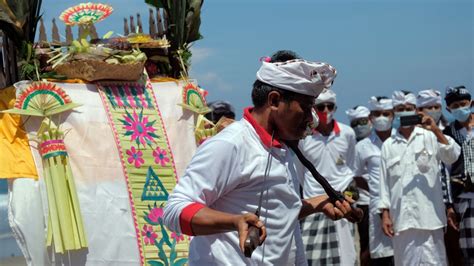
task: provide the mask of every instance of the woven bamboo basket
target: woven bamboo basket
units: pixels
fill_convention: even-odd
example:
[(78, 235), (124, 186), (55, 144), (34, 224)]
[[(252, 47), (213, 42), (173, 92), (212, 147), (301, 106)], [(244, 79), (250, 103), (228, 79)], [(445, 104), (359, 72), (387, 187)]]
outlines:
[(70, 61), (56, 67), (55, 70), (58, 74), (64, 75), (71, 79), (77, 78), (89, 81), (106, 80), (122, 80), (131, 81), (138, 80), (143, 72), (145, 62), (141, 62), (122, 64), (110, 64), (103, 61), (86, 59)]

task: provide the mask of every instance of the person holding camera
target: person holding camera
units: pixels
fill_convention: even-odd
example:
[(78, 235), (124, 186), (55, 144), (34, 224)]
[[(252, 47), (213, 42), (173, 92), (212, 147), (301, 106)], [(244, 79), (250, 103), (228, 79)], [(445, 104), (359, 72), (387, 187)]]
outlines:
[(461, 154), (457, 160), (453, 164), (449, 166), (449, 174), (451, 182), (455, 210), (460, 218), (459, 225), (459, 231), (460, 235), (459, 244), (463, 255), (464, 265), (474, 265), (474, 165), (473, 161), (474, 157), (474, 141), (472, 141), (474, 134), (474, 118), (471, 110), (472, 106), (471, 93), (463, 86), (457, 87), (448, 87), (446, 90), (445, 102), (446, 100), (447, 109), (455, 119), (449, 126), (445, 128), (444, 134), (452, 137), (461, 147)]
[(382, 147), (380, 181), (380, 196), (379, 207), (382, 213), (382, 228), (385, 234), (393, 239), (395, 265), (447, 265), (443, 230), (447, 223), (441, 183), (439, 176), (439, 161), (450, 164), (456, 161), (460, 153), (460, 147), (452, 138), (445, 136), (430, 116), (416, 113), (416, 96), (409, 92), (395, 91), (392, 97), (394, 114), (393, 126), (397, 132), (386, 140)]

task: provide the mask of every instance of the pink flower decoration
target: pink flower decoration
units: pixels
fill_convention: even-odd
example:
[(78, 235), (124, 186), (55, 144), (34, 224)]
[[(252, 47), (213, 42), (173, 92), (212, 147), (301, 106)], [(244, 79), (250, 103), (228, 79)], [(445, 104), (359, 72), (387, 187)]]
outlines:
[(164, 150), (160, 149), (160, 147), (158, 147), (153, 151), (152, 155), (153, 155), (155, 159), (155, 163), (159, 164), (163, 167), (171, 160), (166, 156), (167, 154), (168, 153)]
[(178, 242), (179, 244), (179, 242), (184, 240), (184, 236), (176, 233), (175, 232), (171, 232), (171, 238), (175, 239), (177, 244)]
[(133, 146), (132, 146), (130, 150), (126, 150), (126, 154), (129, 156), (127, 161), (128, 161), (129, 164), (134, 164), (135, 167), (138, 168), (144, 163), (144, 159), (142, 158), (143, 154), (142, 151), (138, 150)]
[(260, 61), (265, 62), (271, 62), (271, 58), (267, 56), (264, 56), (260, 58)]
[(160, 218), (164, 217), (163, 216), (163, 209), (161, 208), (154, 207), (150, 212), (147, 217), (150, 221), (154, 223), (158, 223)]
[(143, 236), (145, 244), (148, 245), (154, 245), (155, 239), (159, 236), (153, 231), (153, 227), (150, 225), (147, 226), (146, 223), (143, 227), (143, 231), (142, 229), (141, 234)]
[(121, 120), (124, 125), (124, 129), (126, 130), (125, 136), (131, 136), (131, 140), (136, 142), (137, 146), (141, 143), (143, 145), (150, 144), (154, 142), (154, 138), (158, 137), (154, 132), (157, 130), (153, 127), (154, 121), (149, 122), (147, 116), (144, 117), (142, 113), (138, 114), (134, 111), (131, 115), (128, 113), (123, 116), (126, 120)]

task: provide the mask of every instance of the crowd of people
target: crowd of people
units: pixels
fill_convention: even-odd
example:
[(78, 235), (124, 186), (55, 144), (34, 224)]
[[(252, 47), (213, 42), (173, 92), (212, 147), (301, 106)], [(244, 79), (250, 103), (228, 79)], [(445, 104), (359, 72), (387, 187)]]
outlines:
[[(199, 148), (169, 199), (165, 208), (164, 223), (174, 232), (194, 236), (190, 246), (189, 264), (197, 265), (354, 265), (359, 261), (361, 265), (474, 265), (474, 155), (472, 102), (469, 90), (462, 86), (447, 88), (444, 96), (438, 91), (431, 89), (416, 92), (394, 91), (392, 95), (370, 97), (366, 104), (358, 105), (346, 111), (351, 125), (346, 125), (333, 119), (337, 109), (336, 92), (329, 90), (338, 72), (330, 64), (306, 61), (291, 51), (279, 51), (270, 58), (264, 58), (252, 90), (253, 107), (245, 108), (242, 120), (228, 124), (220, 133), (204, 142)], [(349, 191), (343, 199), (329, 198), (325, 189), (302, 164), (290, 147), (295, 141), (303, 154), (336, 191)], [(228, 102), (215, 102), (210, 106), (214, 111), (207, 116), (214, 124), (222, 117), (234, 120), (235, 112)], [(258, 231), (258, 247), (249, 255), (245, 250), (253, 227)], [(442, 112), (443, 98), (447, 110), (455, 120), (448, 123)], [(355, 245), (356, 226), (360, 243)]]

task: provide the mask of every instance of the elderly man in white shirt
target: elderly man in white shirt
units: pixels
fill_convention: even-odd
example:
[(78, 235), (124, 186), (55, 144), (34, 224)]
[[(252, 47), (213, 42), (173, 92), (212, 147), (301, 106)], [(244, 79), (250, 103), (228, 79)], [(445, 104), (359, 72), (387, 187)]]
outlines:
[(384, 233), (393, 239), (395, 265), (447, 265), (446, 254), (443, 236), (443, 230), (446, 225), (446, 216), (439, 174), (439, 161), (450, 164), (457, 160), (460, 153), (460, 147), (452, 139), (445, 136), (430, 116), (422, 115), (421, 126), (416, 126), (411, 123), (402, 124), (402, 120), (417, 121), (408, 117), (416, 114), (416, 98), (414, 94), (407, 92), (395, 91), (392, 97), (395, 115), (392, 126), (397, 129), (396, 133), (384, 142), (382, 147), (379, 208), (382, 212), (382, 225)]
[(355, 166), (354, 172), (356, 179), (361, 177), (368, 176), (369, 199), (369, 211), (367, 214), (369, 217), (369, 235), (370, 265), (377, 266), (389, 266), (393, 265), (393, 251), (391, 239), (384, 234), (382, 230), (380, 214), (377, 204), (380, 198), (379, 194), (380, 164), (381, 150), (383, 142), (391, 136), (392, 129), (393, 111), (392, 100), (385, 97), (370, 97), (369, 104), (370, 113), (369, 118), (374, 129), (368, 137), (357, 143), (356, 147)]
[[(356, 141), (354, 131), (348, 126), (338, 122), (333, 118), (336, 108), (336, 94), (330, 90), (324, 90), (315, 100), (315, 107), (319, 120), (319, 124), (313, 134), (300, 141), (300, 147), (303, 152), (321, 174), (337, 191), (344, 191), (353, 180), (354, 175), (352, 170), (354, 161), (355, 147)], [(344, 220), (334, 221), (327, 219), (324, 215), (314, 214), (302, 220), (302, 232), (308, 263), (314, 265), (355, 265), (356, 255), (353, 234), (353, 226)], [(324, 194), (323, 188), (312, 178), (310, 173), (306, 171), (303, 189), (304, 198), (319, 196)]]
[[(357, 206), (364, 211), (364, 216), (361, 222), (357, 223), (357, 226), (359, 238), (360, 250), (359, 254), (361, 266), (369, 265), (370, 256), (369, 247), (369, 191), (368, 185), (369, 177), (366, 170), (363, 174), (354, 177), (357, 186), (359, 197), (357, 200)], [(367, 107), (359, 105), (345, 111), (349, 119), (351, 128), (354, 130), (357, 142), (359, 143), (368, 137), (372, 130), (372, 125), (369, 119), (370, 111)]]
[[(322, 89), (330, 86), (336, 74), (335, 68), (327, 64), (310, 62), (303, 60), (291, 60), (280, 63), (270, 63), (264, 62), (258, 72), (252, 95), (253, 107), (245, 110), (243, 119), (232, 124), (200, 146), (188, 167), (170, 196), (164, 210), (163, 221), (170, 229), (178, 234), (195, 235), (190, 244), (189, 265), (306, 265), (298, 219), (315, 212), (323, 212), (333, 219), (350, 218), (358, 212), (351, 210), (348, 201), (331, 203), (325, 195), (302, 200), (298, 192), (303, 174), (301, 164), (297, 163), (294, 153), (290, 151), (284, 142), (302, 138), (312, 120), (312, 109), (315, 98)], [(256, 241), (258, 247), (251, 253), (244, 255), (246, 239), (256, 226), (259, 237)]]

